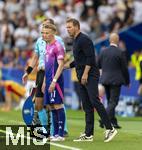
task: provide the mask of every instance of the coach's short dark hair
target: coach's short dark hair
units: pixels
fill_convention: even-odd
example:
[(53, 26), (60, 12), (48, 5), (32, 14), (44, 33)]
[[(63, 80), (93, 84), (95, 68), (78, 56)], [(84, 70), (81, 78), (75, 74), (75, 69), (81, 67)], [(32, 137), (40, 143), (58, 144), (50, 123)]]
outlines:
[(74, 18), (68, 18), (66, 22), (67, 23), (72, 22), (74, 26), (77, 26), (80, 30), (80, 24), (78, 20)]

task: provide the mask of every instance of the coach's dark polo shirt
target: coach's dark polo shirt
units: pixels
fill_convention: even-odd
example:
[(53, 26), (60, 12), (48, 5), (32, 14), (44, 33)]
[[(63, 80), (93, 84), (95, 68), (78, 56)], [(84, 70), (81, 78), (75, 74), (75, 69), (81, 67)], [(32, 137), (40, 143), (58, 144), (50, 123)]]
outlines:
[(74, 63), (72, 63), (71, 67), (75, 66), (77, 72), (77, 76), (79, 80), (80, 81), (84, 71), (86, 65), (92, 66), (91, 67), (91, 68), (89, 72), (89, 76), (94, 76), (97, 80), (99, 77), (99, 72), (98, 68), (96, 64), (95, 53), (93, 42), (90, 40), (88, 36), (80, 32), (74, 40), (73, 43), (73, 51), (74, 59)]

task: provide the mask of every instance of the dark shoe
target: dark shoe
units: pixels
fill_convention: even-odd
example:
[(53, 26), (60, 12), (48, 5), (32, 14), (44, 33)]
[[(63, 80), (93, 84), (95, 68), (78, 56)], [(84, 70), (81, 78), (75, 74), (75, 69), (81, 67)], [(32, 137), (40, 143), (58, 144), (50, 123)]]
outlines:
[(117, 124), (113, 124), (113, 127), (117, 129), (121, 129), (122, 127)]
[(99, 126), (102, 128), (104, 128), (104, 124), (103, 124), (102, 120), (99, 120)]

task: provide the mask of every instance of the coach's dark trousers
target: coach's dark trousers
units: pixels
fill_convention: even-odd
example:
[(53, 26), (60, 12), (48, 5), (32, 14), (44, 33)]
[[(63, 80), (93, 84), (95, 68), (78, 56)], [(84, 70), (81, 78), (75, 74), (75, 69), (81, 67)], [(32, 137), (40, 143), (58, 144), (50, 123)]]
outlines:
[(111, 123), (110, 122), (106, 111), (103, 105), (100, 101), (98, 94), (98, 80), (96, 80), (93, 76), (89, 76), (88, 79), (88, 83), (85, 85), (79, 84), (80, 88), (80, 94), (84, 111), (85, 111), (85, 122), (86, 120), (85, 132), (87, 136), (93, 135), (94, 129), (94, 108), (96, 109), (98, 113), (106, 128), (107, 129), (112, 129)]
[(117, 120), (115, 116), (115, 109), (118, 103), (120, 94), (121, 86), (117, 85), (104, 85), (107, 99), (108, 104), (107, 108), (107, 112), (110, 120), (112, 124), (117, 125), (118, 125)]

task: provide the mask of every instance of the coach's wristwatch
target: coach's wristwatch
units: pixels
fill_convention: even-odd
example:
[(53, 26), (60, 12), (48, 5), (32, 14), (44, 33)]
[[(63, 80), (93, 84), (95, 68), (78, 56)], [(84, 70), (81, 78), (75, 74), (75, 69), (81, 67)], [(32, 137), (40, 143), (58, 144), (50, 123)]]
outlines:
[(53, 81), (55, 84), (57, 81), (57, 79), (53, 78), (52, 82)]

